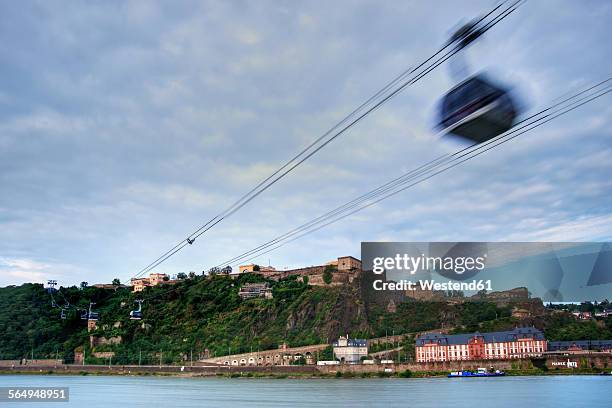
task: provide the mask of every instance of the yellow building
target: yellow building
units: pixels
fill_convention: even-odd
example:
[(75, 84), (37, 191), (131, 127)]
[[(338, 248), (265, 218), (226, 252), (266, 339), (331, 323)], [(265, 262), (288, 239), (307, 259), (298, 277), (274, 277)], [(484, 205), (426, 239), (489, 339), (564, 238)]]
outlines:
[(168, 275), (164, 273), (151, 273), (148, 278), (132, 278), (131, 280), (132, 288), (133, 292), (138, 292), (142, 291), (146, 287), (155, 286), (161, 283), (173, 283), (167, 279), (169, 279)]
[[(239, 266), (239, 273), (247, 273), (256, 272), (255, 270), (256, 264), (249, 264), (247, 265), (243, 265)], [(275, 272), (276, 270), (274, 267), (270, 266), (259, 266), (259, 272)]]

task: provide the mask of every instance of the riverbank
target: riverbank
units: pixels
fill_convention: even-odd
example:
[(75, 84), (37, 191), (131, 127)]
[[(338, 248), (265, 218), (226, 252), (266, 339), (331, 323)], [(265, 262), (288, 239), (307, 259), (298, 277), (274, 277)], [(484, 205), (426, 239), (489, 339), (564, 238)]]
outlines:
[[(422, 371), (398, 370), (370, 372), (339, 371), (319, 371), (314, 367), (303, 366), (259, 367), (189, 367), (167, 366), (163, 367), (143, 366), (84, 366), (64, 365), (49, 367), (17, 367), (10, 369), (0, 369), (0, 375), (32, 375), (109, 376), (123, 376), (204, 378), (208, 377), (221, 378), (263, 378), (292, 379), (343, 378), (347, 379), (358, 378), (446, 378), (449, 371)], [(506, 370), (506, 376), (545, 376), (600, 375), (604, 372), (610, 374), (610, 370), (604, 371), (594, 368), (574, 369), (558, 368), (551, 370), (535, 368), (530, 369)]]

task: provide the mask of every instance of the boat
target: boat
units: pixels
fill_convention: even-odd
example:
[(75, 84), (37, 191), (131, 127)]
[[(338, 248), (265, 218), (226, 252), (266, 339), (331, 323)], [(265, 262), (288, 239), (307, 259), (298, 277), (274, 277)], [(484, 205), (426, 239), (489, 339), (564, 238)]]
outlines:
[(476, 372), (470, 371), (454, 371), (448, 374), (447, 378), (466, 377), (492, 377), (505, 376), (505, 372), (498, 370), (493, 371), (495, 372), (490, 372), (483, 368), (478, 368)]

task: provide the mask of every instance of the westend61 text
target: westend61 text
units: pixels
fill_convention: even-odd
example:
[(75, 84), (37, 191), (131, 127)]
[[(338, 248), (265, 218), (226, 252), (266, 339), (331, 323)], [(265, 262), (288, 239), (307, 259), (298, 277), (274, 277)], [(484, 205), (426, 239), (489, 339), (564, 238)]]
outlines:
[(475, 280), (468, 282), (456, 282), (452, 281), (438, 282), (434, 280), (420, 280), (416, 281), (406, 280), (401, 280), (397, 282), (385, 282), (381, 280), (375, 280), (372, 287), (376, 290), (398, 290), (403, 291), (407, 290), (450, 291), (479, 291), (483, 290), (492, 291), (492, 287), (491, 280)]

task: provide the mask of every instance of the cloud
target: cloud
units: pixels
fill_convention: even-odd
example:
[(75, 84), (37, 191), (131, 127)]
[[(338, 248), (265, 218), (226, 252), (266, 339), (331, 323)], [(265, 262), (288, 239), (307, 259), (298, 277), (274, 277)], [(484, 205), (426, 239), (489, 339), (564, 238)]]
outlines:
[(9, 284), (18, 284), (27, 282), (40, 283), (45, 283), (49, 279), (55, 279), (59, 280), (72, 274), (80, 269), (74, 266), (51, 262), (41, 262), (26, 258), (12, 258), (0, 257), (0, 284), (8, 285)]
[[(32, 280), (60, 272), (71, 282), (124, 280), (228, 206), (401, 72), (425, 58), (441, 45), (460, 17), (472, 17), (491, 7), (484, 1), (461, 4), (449, 2), (435, 11), (426, 3), (361, 1), (325, 3), (144, 2), (79, 4), (61, 10), (45, 2), (0, 4), (4, 20), (0, 75), (0, 254), (6, 259), (38, 260), (48, 268), (3, 266), (5, 273), (32, 273)], [(360, 240), (439, 240), (564, 239), (603, 239), (610, 236), (612, 151), (610, 147), (612, 116), (605, 98), (373, 207), (262, 257), (284, 267), (322, 262), (342, 254), (359, 255)], [(239, 254), (457, 147), (438, 138), (433, 130), (437, 100), (452, 84), (443, 65), (389, 101), (260, 196), (161, 267), (164, 271), (199, 270)], [(548, 5), (529, 2), (493, 29), (467, 53), (474, 70), (488, 68), (493, 76), (511, 85), (532, 110), (607, 75), (610, 8), (595, 2), (588, 8), (568, 1), (552, 10)], [(28, 278), (4, 273), (4, 284)]]

